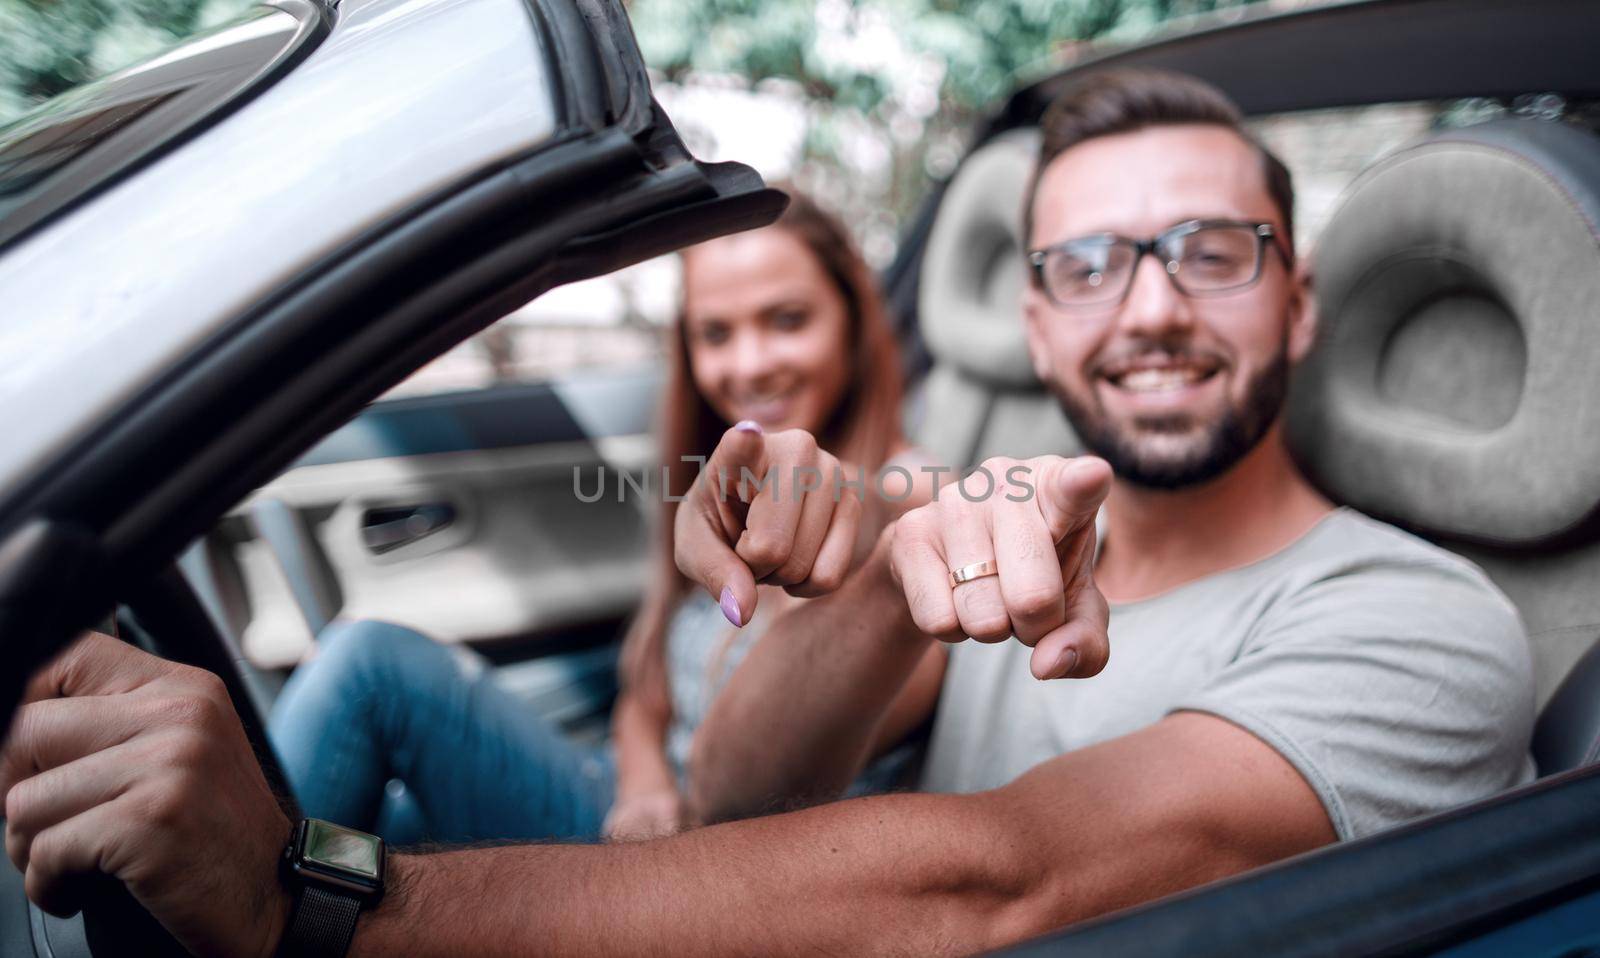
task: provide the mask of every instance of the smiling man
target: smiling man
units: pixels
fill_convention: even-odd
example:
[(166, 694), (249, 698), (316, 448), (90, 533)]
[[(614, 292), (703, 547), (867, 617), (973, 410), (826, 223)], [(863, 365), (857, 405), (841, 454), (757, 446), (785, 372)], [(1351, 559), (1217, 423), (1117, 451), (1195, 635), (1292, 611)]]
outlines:
[[(776, 623), (746, 659), (698, 736), (691, 777), (694, 802), (709, 821), (839, 794), (863, 764), (888, 716), (933, 718), (923, 794), (882, 795), (704, 828), (663, 841), (602, 847), (518, 846), (389, 858), (385, 896), (359, 919), (350, 954), (581, 954), (970, 953), (1473, 799), (1525, 781), (1533, 704), (1529, 651), (1514, 610), (1475, 567), (1419, 540), (1323, 499), (1289, 459), (1279, 421), (1286, 385), (1316, 332), (1308, 275), (1292, 247), (1288, 172), (1242, 129), (1236, 111), (1217, 91), (1182, 76), (1120, 72), (1086, 80), (1050, 109), (1029, 209), (1028, 343), (1036, 369), (1097, 457), (988, 461), (998, 486), (989, 495), (945, 495), (897, 521), (840, 589)], [(97, 637), (80, 644), (35, 680), (6, 752), (7, 848), (37, 902), (69, 912), (88, 870), (112, 873), (191, 947), (206, 953), (270, 955), (306, 899), (276, 868), (292, 824), (278, 812), (216, 681)], [(757, 572), (817, 551), (855, 512), (766, 503), (731, 521), (702, 484), (678, 513), (679, 566), (718, 597), (727, 588), (748, 617)], [(718, 448), (713, 467), (762, 461), (768, 438), (735, 429)], [(953, 642), (941, 684), (907, 681), (938, 639)]]
[[(705, 820), (745, 816), (785, 801), (833, 798), (854, 772), (885, 714), (933, 716), (923, 790), (976, 794), (1029, 850), (997, 870), (1036, 877), (1060, 919), (1097, 912), (1338, 838), (1350, 838), (1521, 783), (1533, 774), (1526, 751), (1534, 713), (1529, 650), (1514, 609), (1478, 569), (1439, 548), (1324, 499), (1297, 469), (1284, 442), (1281, 414), (1293, 368), (1312, 349), (1317, 323), (1308, 270), (1293, 248), (1291, 175), (1242, 125), (1237, 109), (1216, 90), (1187, 76), (1121, 71), (1083, 80), (1048, 110), (1024, 218), (1028, 240), (1025, 321), (1031, 361), (1089, 450), (1112, 467), (1109, 489), (1097, 484), (1094, 459), (991, 460), (983, 465), (997, 478), (1025, 465), (1036, 495), (1026, 503), (1004, 485), (976, 503), (951, 491), (900, 520), (869, 563), (837, 593), (756, 646), (700, 731), (690, 785)], [(908, 708), (903, 682), (928, 635), (954, 642), (938, 693)], [(717, 530), (707, 527), (680, 558), (710, 589), (737, 576), (717, 572)]]
[[(976, 503), (951, 494), (903, 518), (871, 562), (819, 611), (868, 616), (903, 594), (911, 623), (881, 619), (847, 628), (876, 638), (828, 645), (798, 630), (759, 644), (701, 731), (692, 783), (704, 818), (743, 816), (783, 799), (831, 797), (854, 770), (861, 730), (873, 728), (918, 645), (920, 633), (954, 641), (938, 697), (922, 705), (935, 718), (923, 789), (1010, 795), (1043, 815), (1068, 813), (1072, 794), (1092, 793), (1117, 804), (1089, 810), (1100, 838), (1139, 822), (1102, 880), (1079, 892), (1108, 906), (1320, 842), (1356, 836), (1525, 781), (1533, 773), (1526, 751), (1534, 713), (1529, 647), (1512, 606), (1474, 566), (1427, 543), (1325, 500), (1294, 465), (1283, 438), (1281, 413), (1293, 368), (1314, 345), (1316, 317), (1308, 270), (1292, 248), (1293, 187), (1286, 167), (1243, 129), (1237, 109), (1216, 90), (1188, 76), (1119, 71), (1086, 79), (1048, 110), (1024, 216), (1030, 278), (1023, 302), (1030, 359), (1083, 441), (1114, 473), (1095, 524), (1090, 460), (1029, 460), (1039, 503), (1032, 510), (999, 493)], [(1049, 851), (1075, 861), (1100, 844), (1079, 827), (1054, 824)], [(986, 470), (1002, 477), (1020, 463), (991, 459)], [(1066, 685), (1033, 679), (1095, 676)]]

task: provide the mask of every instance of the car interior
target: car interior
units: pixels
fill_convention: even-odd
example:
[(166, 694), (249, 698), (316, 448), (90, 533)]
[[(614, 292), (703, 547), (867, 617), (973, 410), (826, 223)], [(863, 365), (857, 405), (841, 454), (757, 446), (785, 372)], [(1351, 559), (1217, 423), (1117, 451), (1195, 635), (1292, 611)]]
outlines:
[[(1600, 747), (1600, 600), (1589, 586), (1600, 569), (1592, 476), (1600, 473), (1583, 364), (1594, 349), (1581, 305), (1600, 296), (1595, 224), (1600, 222), (1600, 137), (1576, 125), (1531, 117), (1510, 117), (1430, 135), (1369, 167), (1346, 193), (1314, 246), (1322, 339), (1296, 380), (1287, 423), (1300, 463), (1330, 497), (1431, 539), (1481, 564), (1521, 611), (1535, 650), (1540, 720), (1535, 750), (1542, 773), (1593, 762)], [(219, 623), (267, 675), (291, 665), (318, 630), (336, 614), (393, 619), (448, 641), (470, 642), (499, 661), (510, 685), (575, 729), (602, 729), (612, 660), (607, 648), (641, 591), (647, 516), (641, 499), (562, 511), (576, 469), (650, 470), (650, 374), (606, 376), (376, 404), (251, 498), (184, 556), (183, 567)], [(911, 407), (918, 442), (944, 462), (971, 466), (991, 455), (1071, 453), (1081, 446), (1031, 369), (1018, 316), (1023, 282), (1016, 217), (1037, 140), (1032, 130), (1000, 134), (968, 157), (943, 194), (923, 255), (917, 320), (932, 363)]]
[[(336, 616), (397, 621), (446, 642), (470, 644), (499, 664), (501, 681), (577, 736), (602, 736), (614, 685), (615, 638), (643, 593), (649, 508), (645, 495), (617, 496), (620, 473), (642, 477), (654, 469), (651, 414), (660, 376), (653, 370), (626, 370), (466, 392), (383, 401), (328, 437), (284, 475), (258, 490), (183, 554), (180, 564), (220, 630), (239, 646), (259, 705), (267, 707), (289, 668), (306, 653), (315, 635)], [(609, 494), (574, 509), (575, 476), (591, 489), (601, 469), (611, 476)]]
[[(1576, 125), (1523, 115), (1428, 134), (1370, 166), (1345, 193), (1315, 243), (1320, 345), (1295, 380), (1287, 426), (1296, 458), (1329, 496), (1433, 540), (1479, 563), (1515, 602), (1533, 640), (1540, 714), (1533, 751), (1542, 776), (1573, 769), (1600, 759), (1600, 601), (1592, 588), (1600, 555), (1593, 476), (1600, 473), (1583, 364), (1594, 348), (1581, 304), (1600, 298), (1600, 136)], [(562, 511), (574, 469), (650, 470), (650, 375), (609, 376), (376, 404), (251, 498), (183, 557), (183, 567), (215, 618), (263, 671), (263, 698), (319, 628), (337, 614), (390, 618), (485, 651), (532, 707), (590, 740), (604, 735), (618, 629), (639, 595), (648, 517), (641, 501), (602, 500), (598, 508)], [(1037, 141), (1032, 130), (999, 134), (967, 158), (943, 195), (924, 249), (917, 321), (932, 364), (909, 407), (918, 442), (945, 462), (972, 465), (989, 456), (1070, 453), (1081, 447), (1029, 362), (1018, 316), (1023, 276), (1016, 216)]]

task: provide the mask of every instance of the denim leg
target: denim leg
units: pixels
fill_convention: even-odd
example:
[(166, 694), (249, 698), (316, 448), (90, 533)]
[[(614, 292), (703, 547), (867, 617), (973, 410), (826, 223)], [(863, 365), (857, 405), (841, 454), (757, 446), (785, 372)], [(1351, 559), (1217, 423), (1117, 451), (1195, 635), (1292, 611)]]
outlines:
[(475, 654), (435, 642), (411, 630), (387, 622), (333, 622), (318, 639), (318, 655), (293, 674), (273, 710), (269, 732), (305, 814), (364, 828), (373, 828), (388, 779), (399, 778), (420, 809), (430, 839), (442, 842), (489, 840), (595, 839), (614, 794), (614, 767), (604, 750), (579, 746), (494, 682), (492, 670)]

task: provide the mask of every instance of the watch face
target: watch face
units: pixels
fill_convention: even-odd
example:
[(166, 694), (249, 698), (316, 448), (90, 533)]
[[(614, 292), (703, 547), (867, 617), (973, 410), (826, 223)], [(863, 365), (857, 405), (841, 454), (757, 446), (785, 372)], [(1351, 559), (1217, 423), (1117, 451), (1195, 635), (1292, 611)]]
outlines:
[(381, 840), (373, 836), (315, 819), (307, 819), (302, 858), (316, 865), (343, 870), (375, 881), (379, 879)]

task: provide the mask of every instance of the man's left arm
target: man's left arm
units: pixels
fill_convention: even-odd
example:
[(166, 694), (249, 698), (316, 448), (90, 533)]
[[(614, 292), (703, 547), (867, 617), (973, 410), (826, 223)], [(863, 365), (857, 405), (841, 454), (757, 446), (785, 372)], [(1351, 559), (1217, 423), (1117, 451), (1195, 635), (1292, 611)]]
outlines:
[[(621, 846), (517, 846), (391, 858), (391, 894), (359, 923), (353, 953), (424, 955), (641, 952), (719, 954), (891, 951), (953, 955), (990, 948), (1292, 854), (1332, 839), (1330, 823), (1309, 786), (1271, 747), (1220, 718), (1185, 713), (1118, 740), (1051, 759), (1004, 788), (974, 795), (888, 795), (707, 828), (669, 839)], [(275, 868), (288, 828), (216, 681), (105, 639), (80, 644), (41, 682), (6, 746), (7, 851), (27, 876), (28, 895), (59, 913), (74, 910), (76, 877), (99, 870), (115, 875), (172, 931), (199, 954), (270, 955), (288, 910)]]
[[(852, 800), (783, 815), (713, 826), (663, 841), (607, 848), (527, 846), (398, 859), (404, 890), (393, 906), (380, 907), (357, 938), (357, 954), (520, 954), (534, 948), (575, 955), (646, 952), (714, 955), (848, 953), (968, 954), (1012, 943), (1080, 920), (1254, 867), (1331, 841), (1334, 833), (1312, 790), (1271, 748), (1221, 719), (1191, 713), (1171, 718), (1130, 736), (1048, 761), (1002, 789), (974, 795), (892, 795)], [(462, 908), (461, 888), (485, 906), (466, 923), (480, 939), (435, 937), (440, 914)]]

